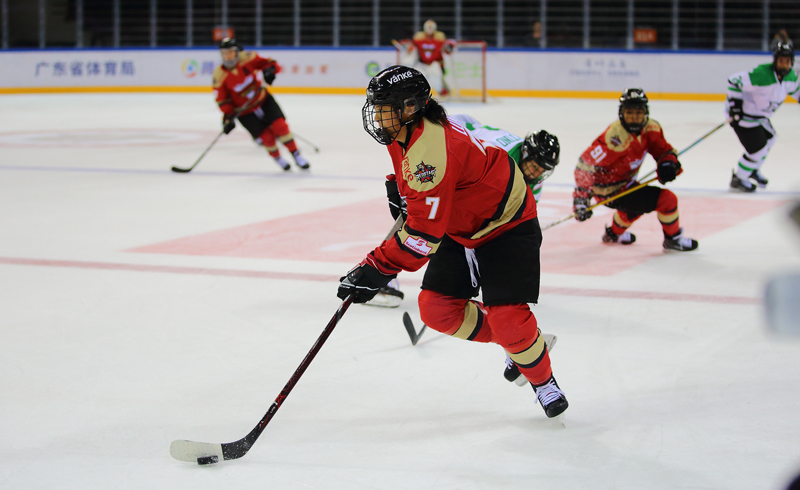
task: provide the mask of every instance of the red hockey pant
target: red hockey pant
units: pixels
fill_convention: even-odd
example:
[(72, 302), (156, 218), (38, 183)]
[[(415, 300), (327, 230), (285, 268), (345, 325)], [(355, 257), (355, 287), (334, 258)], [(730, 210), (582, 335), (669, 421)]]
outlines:
[(259, 136), (263, 144), (272, 157), (277, 158), (280, 156), (276, 139), (282, 143), (289, 151), (293, 153), (297, 151), (297, 147), (289, 128), (284, 118), (278, 118), (270, 124), (268, 128), (264, 129)]
[(477, 301), (456, 298), (429, 290), (421, 290), (418, 301), (422, 321), (431, 328), (448, 335), (471, 341), (496, 343), (503, 347), (519, 367), (522, 374), (534, 385), (540, 385), (547, 381), (552, 374), (549, 356), (543, 339), (539, 334), (536, 320), (527, 304), (516, 304), (498, 305), (485, 307)]

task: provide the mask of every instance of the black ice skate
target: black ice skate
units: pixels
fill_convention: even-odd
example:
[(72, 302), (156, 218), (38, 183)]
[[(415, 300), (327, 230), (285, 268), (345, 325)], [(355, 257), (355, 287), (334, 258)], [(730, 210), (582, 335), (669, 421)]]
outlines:
[(769, 180), (757, 169), (750, 174), (749, 179), (756, 182), (760, 188), (765, 188), (768, 184)]
[(615, 234), (611, 229), (611, 227), (606, 226), (605, 230), (605, 234), (603, 235), (602, 240), (605, 243), (618, 243), (624, 245), (628, 245), (634, 243), (636, 240), (636, 236), (633, 234), (627, 231), (619, 235)]
[(550, 379), (545, 383), (538, 386), (531, 384), (548, 418), (553, 418), (563, 413), (569, 406), (567, 399), (557, 384), (555, 378), (551, 375)]
[[(529, 383), (519, 370), (518, 366), (517, 366), (506, 353), (506, 367), (504, 371), (504, 376), (507, 381), (513, 382), (519, 386), (524, 386)], [(545, 343), (545, 348), (551, 353), (557, 341), (557, 335), (542, 333), (541, 335)]]
[(743, 180), (738, 177), (734, 171), (730, 184), (730, 189), (742, 192), (749, 193), (755, 192), (756, 186), (752, 184), (749, 180)]
[(671, 237), (665, 235), (665, 239), (663, 243), (663, 247), (664, 251), (679, 251), (681, 252), (697, 250), (699, 243), (695, 240), (682, 235), (683, 232), (682, 227), (677, 234)]

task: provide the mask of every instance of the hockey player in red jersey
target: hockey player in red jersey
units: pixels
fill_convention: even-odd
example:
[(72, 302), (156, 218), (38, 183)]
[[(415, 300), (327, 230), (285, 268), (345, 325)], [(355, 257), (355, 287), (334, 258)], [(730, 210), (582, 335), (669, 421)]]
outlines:
[[(636, 179), (640, 166), (649, 152), (656, 161), (658, 181), (663, 184), (674, 180), (682, 171), (675, 149), (665, 140), (662, 129), (658, 122), (649, 118), (648, 98), (641, 88), (624, 89), (620, 100), (618, 119), (605, 130), (580, 157), (575, 172), (576, 187), (573, 193), (573, 207), (577, 221), (584, 221), (592, 217), (592, 210), (587, 210), (591, 196), (600, 202), (638, 184)], [(636, 220), (644, 214), (656, 211), (664, 233), (663, 250), (668, 251), (690, 251), (698, 248), (698, 242), (685, 236), (679, 223), (678, 200), (674, 193), (664, 188), (649, 185), (610, 202), (606, 206), (616, 210), (611, 226), (607, 226), (602, 242), (631, 245), (637, 238), (627, 230)]]
[(235, 39), (225, 38), (220, 42), (219, 47), (223, 62), (215, 71), (213, 75), (214, 96), (223, 114), (223, 127), (227, 135), (234, 129), (236, 118), (245, 127), (255, 140), (263, 145), (281, 168), (287, 172), (292, 167), (281, 155), (277, 145), (278, 140), (291, 152), (297, 166), (304, 170), (310, 168), (309, 162), (303, 157), (297, 147), (281, 109), (264, 84), (271, 85), (281, 68), (275, 60), (262, 58), (252, 51), (242, 51)]
[[(364, 128), (378, 142), (388, 147), (399, 192), (406, 202), (407, 220), (399, 231), (368, 254), (366, 258), (341, 279), (338, 296), (343, 299), (351, 295), (357, 304), (368, 301), (402, 270), (415, 271), (428, 263), (418, 301), (423, 323), (438, 331), (465, 340), (497, 343), (507, 351), (533, 387), (548, 417), (558, 416), (569, 406), (553, 376), (548, 353), (528, 303), (538, 302), (540, 268), (539, 251), (542, 239), (534, 199), (517, 165), (503, 149), (481, 143), (462, 127), (449, 121), (443, 108), (430, 95), (430, 85), (418, 70), (401, 66), (392, 66), (382, 71), (370, 81), (362, 113)], [(483, 295), (483, 303), (473, 300), (480, 290)]]
[(444, 78), (446, 72), (443, 55), (452, 52), (454, 48), (454, 42), (446, 38), (445, 34), (437, 29), (437, 25), (434, 20), (430, 19), (423, 24), (423, 31), (416, 32), (412, 39), (412, 44), (417, 53), (418, 61), (417, 66), (425, 75), (432, 87), (441, 97), (449, 96), (449, 90)]

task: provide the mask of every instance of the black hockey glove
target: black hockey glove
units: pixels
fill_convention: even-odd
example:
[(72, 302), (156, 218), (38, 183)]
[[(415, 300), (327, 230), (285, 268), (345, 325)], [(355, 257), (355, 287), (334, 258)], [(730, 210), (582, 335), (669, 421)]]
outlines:
[(742, 118), (744, 114), (743, 111), (743, 100), (736, 98), (728, 99), (728, 111), (731, 121), (738, 123)]
[(265, 81), (268, 85), (272, 85), (276, 77), (276, 69), (273, 65), (273, 67), (269, 67), (262, 70), (262, 73)]
[(588, 220), (593, 215), (593, 211), (588, 209), (589, 205), (589, 199), (585, 197), (575, 197), (573, 201), (573, 210), (575, 214), (575, 219), (580, 222)]
[(656, 170), (659, 182), (662, 184), (673, 181), (681, 171), (681, 165), (677, 159), (676, 155), (670, 153), (661, 158), (661, 159), (657, 164)]
[(387, 276), (363, 261), (362, 263), (350, 270), (347, 275), (340, 278), (340, 284), (336, 296), (343, 300), (353, 294), (353, 303), (364, 303), (370, 301), (378, 293), (380, 289), (386, 286), (396, 275)]
[(226, 135), (230, 133), (235, 127), (235, 116), (225, 114), (223, 117), (223, 131)]
[(387, 176), (387, 179), (385, 183), (390, 212), (395, 221), (401, 213), (405, 222), (407, 219), (407, 205), (400, 195), (399, 192), (397, 183), (392, 174), (391, 176)]

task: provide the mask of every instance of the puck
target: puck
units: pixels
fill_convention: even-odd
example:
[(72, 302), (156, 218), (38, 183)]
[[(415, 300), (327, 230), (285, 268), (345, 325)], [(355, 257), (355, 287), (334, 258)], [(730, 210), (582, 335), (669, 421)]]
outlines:
[(212, 456), (199, 457), (197, 460), (198, 465), (206, 465), (213, 464), (217, 463), (219, 459), (217, 455), (210, 455)]

